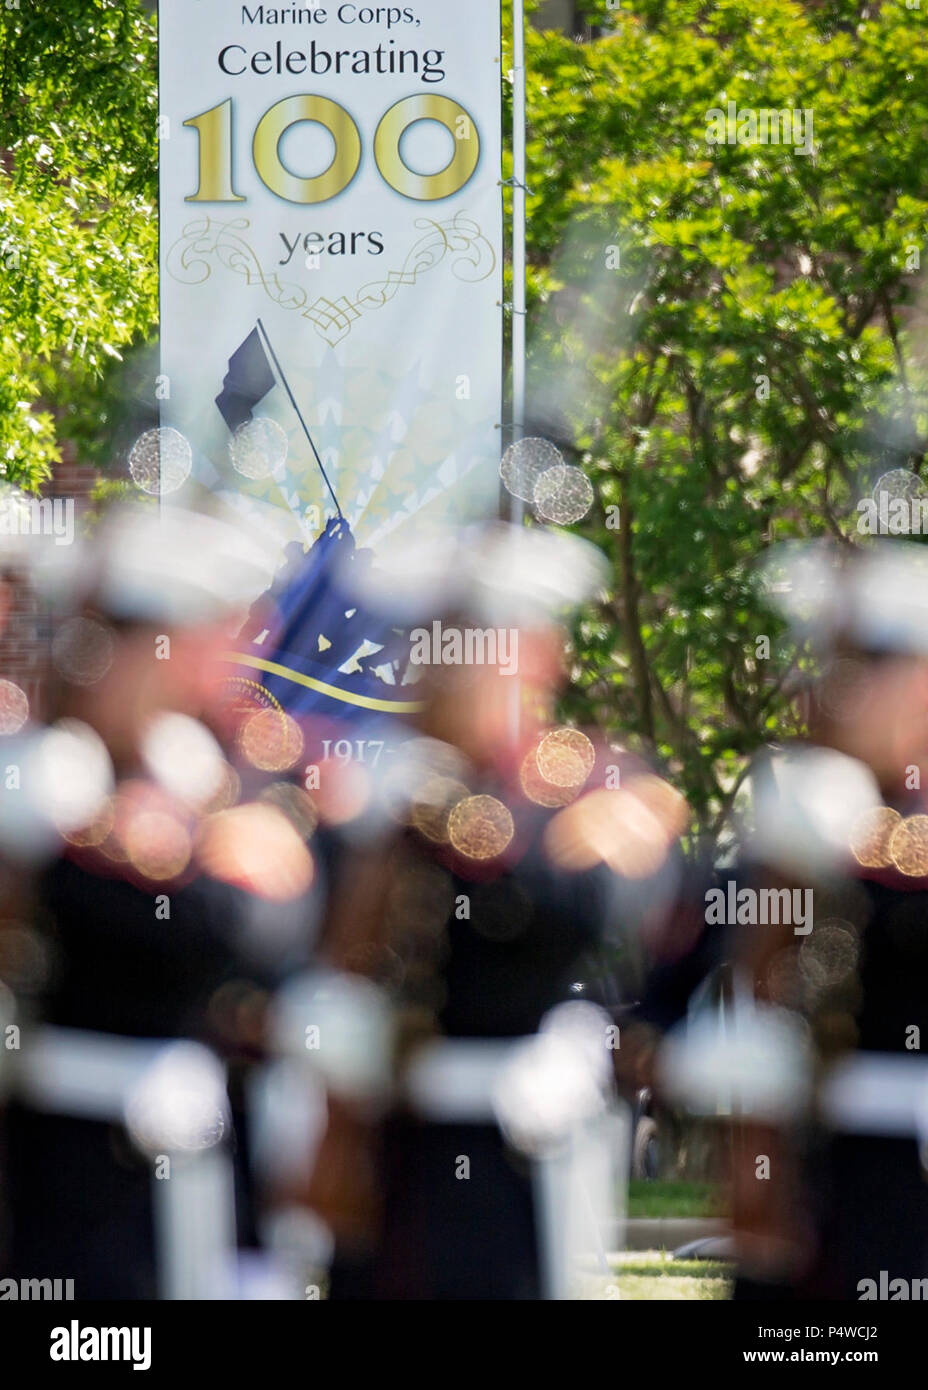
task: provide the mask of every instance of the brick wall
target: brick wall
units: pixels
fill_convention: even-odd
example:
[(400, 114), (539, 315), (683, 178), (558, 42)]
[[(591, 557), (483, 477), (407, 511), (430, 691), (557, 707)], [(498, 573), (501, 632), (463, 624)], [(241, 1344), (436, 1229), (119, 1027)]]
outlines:
[[(43, 678), (48, 656), (49, 631), (44, 613), (28, 586), (16, 574), (8, 575), (3, 601), (0, 605), (0, 678), (12, 681), (24, 691), (29, 701), (31, 717), (40, 719), (44, 716), (43, 693)], [(63, 457), (52, 478), (42, 491), (43, 496), (74, 499), (76, 516), (86, 506), (97, 476), (94, 470), (77, 462), (72, 445), (63, 445)]]

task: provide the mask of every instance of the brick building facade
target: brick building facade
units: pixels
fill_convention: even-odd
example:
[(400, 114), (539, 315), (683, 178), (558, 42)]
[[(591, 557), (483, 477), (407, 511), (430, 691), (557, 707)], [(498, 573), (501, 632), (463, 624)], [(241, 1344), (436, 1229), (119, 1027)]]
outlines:
[[(12, 681), (26, 694), (32, 717), (41, 718), (43, 714), (43, 679), (48, 659), (48, 648), (51, 634), (44, 610), (29, 587), (14, 572), (7, 572), (0, 609), (0, 678)], [(42, 495), (50, 498), (73, 499), (77, 516), (87, 505), (98, 475), (94, 470), (78, 462), (73, 447), (67, 444), (62, 449), (63, 457)]]

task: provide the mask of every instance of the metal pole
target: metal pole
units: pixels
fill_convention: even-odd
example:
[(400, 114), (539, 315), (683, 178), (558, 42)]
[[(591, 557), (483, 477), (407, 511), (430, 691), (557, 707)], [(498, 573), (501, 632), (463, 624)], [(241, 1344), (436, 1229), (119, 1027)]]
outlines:
[[(524, 41), (524, 0), (513, 0), (513, 146), (512, 281), (512, 441), (523, 438), (525, 415), (525, 365), (526, 271), (526, 95)], [(511, 522), (521, 525), (524, 515), (524, 502), (520, 499), (512, 497)]]
[[(512, 182), (513, 200), (512, 223), (512, 306), (511, 317), (512, 371), (512, 443), (524, 436), (525, 399), (526, 238), (525, 234), (526, 104), (524, 42), (524, 0), (512, 0), (513, 16), (513, 128), (512, 135), (513, 157)], [(522, 719), (522, 683), (517, 675), (511, 687), (510, 729), (514, 747), (519, 745)], [(509, 519), (512, 525), (521, 527), (524, 519), (524, 502), (510, 493)]]

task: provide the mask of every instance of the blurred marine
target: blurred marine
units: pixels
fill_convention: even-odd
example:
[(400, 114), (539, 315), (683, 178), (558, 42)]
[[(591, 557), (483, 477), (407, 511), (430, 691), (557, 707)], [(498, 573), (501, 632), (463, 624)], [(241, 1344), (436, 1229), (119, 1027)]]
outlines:
[[(620, 921), (630, 930), (668, 908), (676, 888), (671, 849), (683, 823), (682, 800), (640, 762), (597, 748), (584, 733), (552, 722), (564, 644), (558, 618), (600, 582), (599, 557), (575, 538), (489, 525), (405, 557), (406, 572), (377, 578), (365, 601), (389, 603), (415, 651), (421, 714), (391, 750), (376, 793), (386, 810), (346, 826), (331, 869), (332, 890), (321, 939), (321, 957), (341, 978), (374, 981), (388, 1007), (391, 1063), (388, 1079), (375, 1076), (378, 1048), (368, 1043), (369, 1076), (338, 1074), (326, 1057), (326, 1023), (315, 1056), (328, 1079), (327, 1125), (304, 1197), (335, 1235), (330, 1291), (332, 1298), (463, 1299), (561, 1298), (578, 1293), (584, 1275), (608, 1279), (605, 1251), (623, 1141), (614, 1095), (613, 1060), (618, 1031), (608, 1013), (570, 994), (582, 955)], [(325, 977), (297, 1015), (308, 1028), (325, 1016)], [(497, 645), (487, 660), (489, 634)]]

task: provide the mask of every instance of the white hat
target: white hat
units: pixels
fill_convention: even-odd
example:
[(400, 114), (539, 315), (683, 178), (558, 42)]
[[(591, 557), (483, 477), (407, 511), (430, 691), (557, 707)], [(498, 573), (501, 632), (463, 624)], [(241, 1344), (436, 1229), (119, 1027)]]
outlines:
[(373, 565), (357, 574), (364, 603), (402, 622), (420, 620), (423, 616), (458, 610), (491, 624), (526, 624), (572, 610), (607, 584), (608, 562), (593, 545), (570, 533), (537, 527), (526, 528), (492, 521), (454, 530), (432, 530), (393, 552), (378, 554)]
[(46, 547), (33, 565), (33, 581), (38, 591), (61, 607), (64, 599), (71, 608), (90, 600), (111, 617), (184, 626), (211, 621), (246, 607), (271, 585), (279, 557), (272, 548), (253, 539), (242, 527), (224, 519), (169, 506), (123, 507), (110, 512), (94, 534), (64, 551)]
[(840, 549), (830, 543), (791, 543), (773, 548), (762, 569), (762, 587), (769, 603), (785, 617), (794, 633), (826, 651), (840, 640), (849, 641), (863, 650), (928, 654), (928, 548), (909, 542), (886, 540), (864, 547)]

